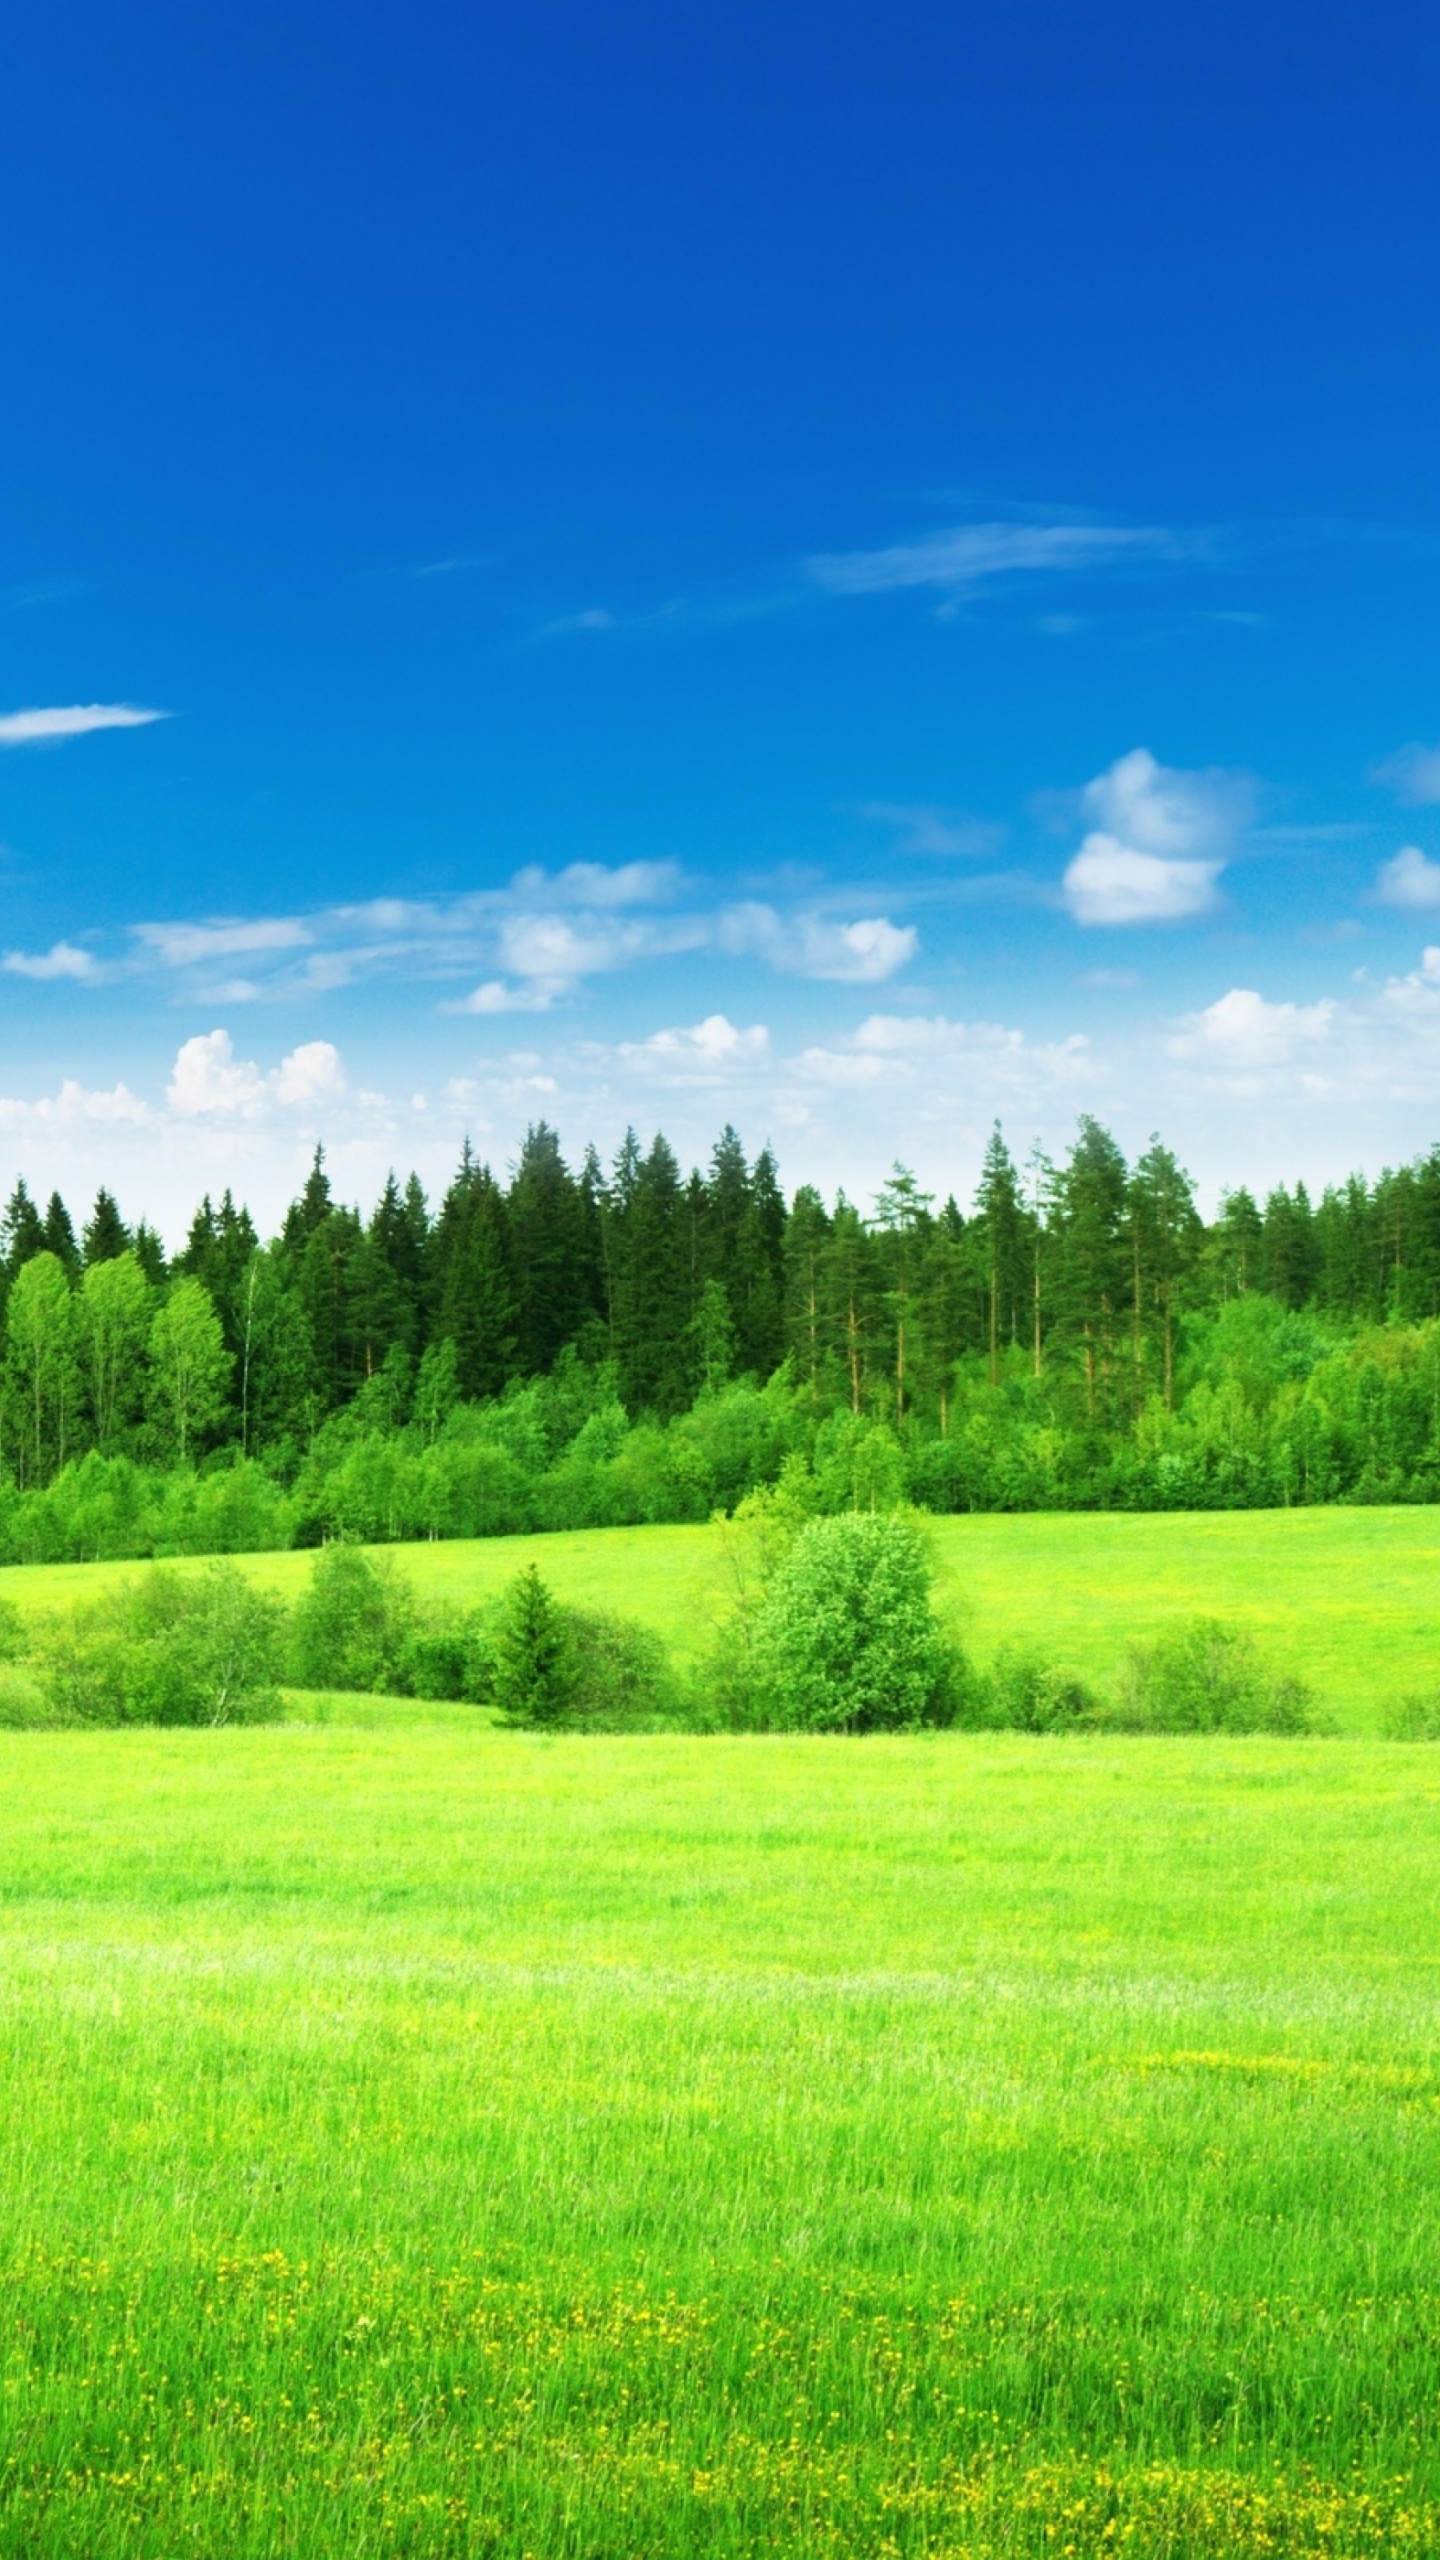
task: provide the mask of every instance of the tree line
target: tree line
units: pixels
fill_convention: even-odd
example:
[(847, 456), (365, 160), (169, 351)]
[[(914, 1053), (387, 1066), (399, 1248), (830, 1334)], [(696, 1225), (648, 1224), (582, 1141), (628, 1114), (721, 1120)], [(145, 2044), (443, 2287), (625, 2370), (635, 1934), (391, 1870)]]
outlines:
[(685, 1173), (663, 1134), (644, 1148), (631, 1132), (607, 1169), (592, 1148), (574, 1170), (545, 1122), (532, 1127), (506, 1180), (465, 1147), (453, 1181), (433, 1208), (417, 1178), (389, 1178), (369, 1218), (334, 1197), (321, 1150), (273, 1238), (230, 1195), (202, 1201), (174, 1258), (144, 1221), (131, 1229), (104, 1188), (79, 1233), (58, 1193), (41, 1209), (18, 1181), (0, 1223), (0, 1457), (15, 1490), (43, 1489), (87, 1454), (185, 1473), (252, 1461), (287, 1489), (356, 1437), (407, 1434), (419, 1449), (464, 1435), (466, 1413), (509, 1408), (549, 1381), (549, 1406), (614, 1454), (615, 1433), (667, 1430), (728, 1395), (782, 1377), (801, 1432), (837, 1418), (884, 1429), (938, 1485), (945, 1467), (912, 1453), (973, 1436), (987, 1392), (1031, 1435), (1058, 1431), (1096, 1457), (1180, 1431), (1224, 1311), (1253, 1302), (1301, 1325), (1266, 1335), (1274, 1387), (1309, 1374), (1343, 1334), (1423, 1327), (1440, 1312), (1440, 1149), (1369, 1184), (1359, 1175), (1312, 1201), (1304, 1187), (1229, 1191), (1207, 1224), (1186, 1171), (1157, 1137), (1133, 1164), (1097, 1120), (1085, 1116), (1064, 1159), (1014, 1158), (997, 1124), (969, 1207), (928, 1194), (900, 1163), (868, 1206), (803, 1185), (787, 1200), (768, 1147), (752, 1161), (727, 1127), (704, 1169)]

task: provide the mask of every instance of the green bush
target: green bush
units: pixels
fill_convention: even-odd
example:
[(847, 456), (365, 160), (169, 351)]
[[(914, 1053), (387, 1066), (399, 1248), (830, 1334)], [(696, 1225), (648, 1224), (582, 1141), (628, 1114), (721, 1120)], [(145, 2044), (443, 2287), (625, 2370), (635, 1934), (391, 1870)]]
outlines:
[(308, 1587), (294, 1609), (290, 1632), (289, 1673), (296, 1687), (404, 1693), (407, 1660), (417, 1627), (413, 1590), (388, 1559), (378, 1561), (359, 1548), (339, 1541), (318, 1552)]
[(1038, 1733), (1074, 1731), (1094, 1722), (1100, 1710), (1098, 1698), (1074, 1675), (1060, 1669), (1037, 1653), (1007, 1644), (998, 1651), (988, 1673), (974, 1685), (975, 1721), (992, 1727)]
[(276, 1598), (253, 1587), (235, 1565), (220, 1559), (191, 1574), (159, 1566), (37, 1625), (30, 1668), (49, 1717), (61, 1723), (204, 1725), (257, 1722), (278, 1716), (284, 1610)]
[(1440, 1689), (1420, 1693), (1412, 1693), (1399, 1700), (1386, 1720), (1386, 1732), (1391, 1739), (1432, 1742), (1440, 1740)]
[(752, 1718), (769, 1726), (820, 1731), (864, 1732), (954, 1722), (969, 1678), (963, 1658), (938, 1627), (931, 1599), (929, 1563), (923, 1538), (912, 1520), (896, 1513), (844, 1514), (808, 1522), (777, 1566), (755, 1616), (750, 1652)]
[(1182, 1733), (1227, 1732), (1302, 1733), (1316, 1729), (1315, 1700), (1304, 1682), (1276, 1675), (1249, 1633), (1210, 1618), (1198, 1618), (1169, 1630), (1148, 1644), (1132, 1647), (1122, 1673), (1119, 1721), (1132, 1729)]

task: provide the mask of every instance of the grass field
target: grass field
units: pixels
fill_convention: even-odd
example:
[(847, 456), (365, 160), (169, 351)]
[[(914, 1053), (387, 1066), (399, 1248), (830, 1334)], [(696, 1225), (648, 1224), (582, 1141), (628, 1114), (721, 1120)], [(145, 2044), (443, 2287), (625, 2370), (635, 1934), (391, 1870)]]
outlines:
[[(1340, 1721), (1357, 1732), (1378, 1730), (1389, 1705), (1408, 1690), (1440, 1687), (1440, 1508), (1334, 1509), (1260, 1513), (946, 1517), (932, 1523), (941, 1600), (982, 1660), (1006, 1637), (1031, 1641), (1103, 1687), (1112, 1681), (1126, 1644), (1172, 1619), (1202, 1612), (1229, 1617), (1260, 1635), (1282, 1670), (1308, 1678)], [(452, 1596), (461, 1607), (496, 1591), (532, 1558), (564, 1599), (619, 1609), (658, 1629), (683, 1657), (705, 1648), (728, 1604), (730, 1588), (721, 1542), (712, 1528), (585, 1531), (542, 1538), (443, 1543), (389, 1550), (427, 1593)], [(0, 1569), (0, 1592), (28, 1610), (133, 1566)], [(312, 1567), (309, 1555), (293, 1553), (241, 1560), (249, 1571), (287, 1593), (299, 1592)]]
[(477, 2553), (588, 2560), (699, 2553), (1199, 2555), (1434, 2551), (1440, 2543), (1440, 1753), (1361, 1741), (543, 1739), (488, 1730), (466, 1711), (333, 1702), (329, 1724), (209, 1733), (0, 1734), (1, 2550), (31, 2559)]

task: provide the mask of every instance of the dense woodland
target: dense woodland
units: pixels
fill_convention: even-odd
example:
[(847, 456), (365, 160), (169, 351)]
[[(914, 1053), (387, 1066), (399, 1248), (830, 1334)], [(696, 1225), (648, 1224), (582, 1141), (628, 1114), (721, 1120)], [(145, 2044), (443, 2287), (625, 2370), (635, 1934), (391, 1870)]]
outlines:
[(704, 1517), (787, 1468), (819, 1510), (909, 1499), (937, 1508), (1160, 1507), (1435, 1498), (1440, 1491), (1440, 1155), (1309, 1198), (1304, 1188), (1229, 1192), (1207, 1226), (1185, 1171), (1157, 1139), (1132, 1166), (1096, 1120), (1083, 1118), (1065, 1161), (1014, 1161), (997, 1126), (969, 1209), (926, 1195), (900, 1164), (868, 1209), (802, 1186), (787, 1202), (768, 1148), (752, 1164), (727, 1128), (704, 1171), (685, 1175), (663, 1135), (572, 1171), (547, 1125), (532, 1128), (507, 1182), (466, 1151), (443, 1201), (391, 1178), (369, 1219), (334, 1199), (321, 1154), (273, 1240), (230, 1198), (203, 1201), (174, 1260), (102, 1190), (80, 1234), (57, 1194), (43, 1211), (18, 1182), (0, 1226), (0, 1554), (16, 1557), (141, 1553)]

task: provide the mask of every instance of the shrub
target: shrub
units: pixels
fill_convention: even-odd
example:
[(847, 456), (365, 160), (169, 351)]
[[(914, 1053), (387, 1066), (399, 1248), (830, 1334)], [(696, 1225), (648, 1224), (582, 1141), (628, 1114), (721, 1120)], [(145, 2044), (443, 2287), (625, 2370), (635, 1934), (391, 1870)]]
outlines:
[(207, 1725), (261, 1721), (280, 1714), (279, 1678), (284, 1610), (274, 1596), (254, 1588), (233, 1564), (218, 1560), (189, 1575), (162, 1566), (38, 1625), (33, 1652), (33, 1674), (50, 1716), (63, 1723)]
[(1076, 1676), (1060, 1669), (1040, 1655), (1013, 1645), (1000, 1648), (987, 1675), (975, 1684), (976, 1721), (999, 1728), (1039, 1733), (1072, 1731), (1094, 1721), (1100, 1708), (1097, 1698)]
[(318, 1552), (308, 1588), (294, 1609), (290, 1640), (290, 1676), (297, 1687), (387, 1692), (404, 1689), (404, 1665), (415, 1627), (415, 1606), (411, 1588), (388, 1560), (378, 1561), (357, 1547), (337, 1542)]
[(923, 1540), (913, 1521), (894, 1513), (848, 1514), (809, 1522), (777, 1565), (753, 1627), (753, 1717), (769, 1726), (858, 1732), (954, 1722), (966, 1676), (962, 1658), (941, 1633), (932, 1608), (929, 1565)]
[(1132, 1647), (1122, 1675), (1120, 1721), (1135, 1728), (1171, 1732), (1246, 1732), (1301, 1733), (1315, 1729), (1314, 1697), (1304, 1683), (1275, 1674), (1250, 1635), (1214, 1619), (1198, 1618), (1168, 1631), (1147, 1645)]
[(1399, 1700), (1386, 1720), (1386, 1732), (1390, 1738), (1411, 1741), (1440, 1742), (1440, 1690), (1432, 1690), (1424, 1693), (1410, 1694)]
[(597, 1730), (631, 1730), (680, 1721), (685, 1704), (665, 1645), (653, 1632), (610, 1612), (566, 1610), (575, 1682), (568, 1713), (569, 1721)]

